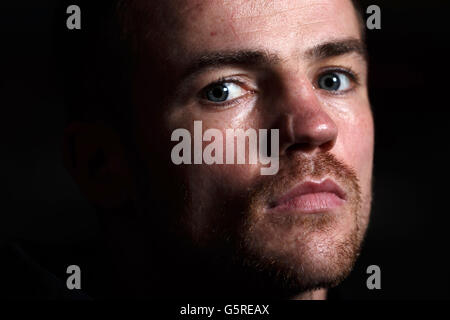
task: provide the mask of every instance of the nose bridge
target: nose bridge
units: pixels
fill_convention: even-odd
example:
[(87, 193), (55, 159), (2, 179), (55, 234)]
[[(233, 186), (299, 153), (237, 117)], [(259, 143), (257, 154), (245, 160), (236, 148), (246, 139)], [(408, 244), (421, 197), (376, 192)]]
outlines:
[(320, 108), (320, 103), (314, 91), (314, 87), (303, 74), (296, 77), (291, 77), (289, 83), (286, 84), (286, 94), (287, 98), (286, 105), (290, 113), (312, 113)]
[(280, 102), (281, 122), (281, 131), (284, 141), (280, 141), (280, 148), (285, 149), (292, 148), (293, 146), (300, 147), (306, 150), (316, 149), (318, 147), (330, 149), (333, 146), (337, 137), (337, 126), (331, 115), (327, 112), (326, 107), (317, 95), (317, 91), (304, 73), (297, 71), (285, 80), (283, 97)]

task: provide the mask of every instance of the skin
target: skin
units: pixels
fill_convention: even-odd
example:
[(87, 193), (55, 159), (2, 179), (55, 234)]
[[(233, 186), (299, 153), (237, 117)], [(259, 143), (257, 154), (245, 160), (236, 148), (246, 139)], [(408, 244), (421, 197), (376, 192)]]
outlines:
[[(148, 37), (141, 44), (137, 58), (138, 66), (133, 78), (133, 133), (135, 148), (130, 154), (115, 147), (105, 147), (104, 141), (111, 141), (111, 135), (97, 134), (108, 138), (89, 139), (89, 143), (105, 150), (106, 158), (101, 176), (107, 176), (108, 183), (86, 178), (82, 165), (72, 172), (89, 199), (100, 207), (118, 207), (128, 199), (144, 212), (143, 217), (131, 220), (110, 219), (109, 232), (115, 236), (111, 243), (123, 268), (127, 268), (124, 255), (135, 260), (134, 251), (117, 249), (116, 244), (126, 237), (130, 243), (160, 243), (150, 246), (153, 252), (164, 253), (164, 257), (146, 264), (155, 276), (144, 277), (162, 292), (170, 281), (164, 276), (170, 276), (184, 285), (178, 287), (180, 294), (235, 295), (237, 287), (243, 295), (275, 296), (302, 299), (324, 299), (327, 288), (335, 285), (348, 274), (358, 253), (369, 220), (374, 136), (373, 120), (367, 90), (367, 68), (365, 59), (356, 52), (324, 58), (307, 55), (311, 48), (327, 42), (346, 39), (360, 39), (360, 28), (352, 3), (346, 0), (244, 1), (174, 1), (152, 8), (143, 1), (137, 1), (129, 14), (154, 9), (159, 19), (150, 19), (142, 28)], [(225, 134), (225, 129), (280, 129), (280, 171), (274, 176), (260, 176), (261, 165), (175, 165), (170, 161), (171, 133), (178, 128), (185, 128), (193, 132), (194, 120), (202, 120), (204, 131), (213, 127)], [(279, 218), (268, 211), (269, 203), (299, 183), (306, 181), (321, 181), (327, 177), (335, 181), (348, 195), (345, 205), (313, 215), (299, 215), (291, 212)], [(206, 69), (185, 79), (185, 72), (198, 57), (215, 53), (243, 50), (263, 51), (277, 58), (262, 65), (226, 65)], [(350, 80), (349, 88), (336, 94), (319, 87), (318, 80), (326, 68), (337, 66), (352, 69), (359, 81)], [(233, 87), (239, 98), (224, 107), (207, 101), (202, 93), (207, 86), (223, 77), (237, 79), (241, 82)], [(86, 137), (86, 129), (71, 128), (70, 134), (79, 137), (82, 131)], [(143, 283), (143, 277), (134, 279), (130, 276), (127, 283)], [(176, 271), (167, 266), (177, 264)], [(147, 187), (155, 182), (157, 187)], [(158, 284), (160, 278), (167, 279)]]

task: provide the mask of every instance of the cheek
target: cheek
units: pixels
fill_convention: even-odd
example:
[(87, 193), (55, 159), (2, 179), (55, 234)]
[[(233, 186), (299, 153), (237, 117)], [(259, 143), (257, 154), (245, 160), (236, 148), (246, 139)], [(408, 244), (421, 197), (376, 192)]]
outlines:
[(197, 244), (208, 246), (210, 240), (214, 239), (225, 230), (233, 231), (240, 218), (239, 214), (244, 209), (243, 205), (245, 197), (248, 193), (248, 188), (252, 185), (259, 175), (259, 168), (255, 165), (204, 165), (191, 165), (185, 166), (184, 174), (187, 176), (188, 200), (189, 205), (185, 207), (184, 213), (190, 234)]
[(361, 184), (364, 193), (370, 192), (371, 179), (372, 175), (374, 139), (374, 130), (373, 119), (369, 107), (367, 107), (367, 111), (356, 116), (350, 121), (344, 121), (340, 124), (338, 140), (336, 148), (338, 153), (337, 156), (354, 168), (358, 174)]
[[(227, 139), (227, 130), (233, 130), (235, 133), (237, 129), (244, 130), (259, 128), (261, 124), (259, 120), (259, 116), (258, 112), (253, 105), (249, 104), (218, 112), (206, 112), (196, 106), (192, 106), (176, 116), (172, 116), (170, 120), (172, 128), (186, 128), (191, 132), (191, 136), (194, 137), (194, 130), (193, 125), (194, 121), (201, 121), (202, 131), (201, 136), (209, 129), (214, 129), (219, 131), (222, 142), (222, 160), (224, 164), (215, 164), (208, 165), (204, 163), (195, 165), (185, 165), (183, 169), (192, 188), (202, 185), (202, 190), (197, 190), (198, 193), (205, 189), (204, 193), (209, 194), (213, 191), (217, 190), (222, 195), (240, 191), (250, 185), (253, 180), (260, 175), (260, 164), (237, 164), (237, 140)], [(234, 146), (234, 164), (225, 164), (227, 160), (227, 151), (230, 146)], [(204, 141), (202, 140), (202, 153), (208, 145), (212, 144), (212, 141)], [(248, 163), (249, 155), (249, 149), (246, 143), (246, 163)], [(203, 163), (205, 158), (203, 155)]]
[[(216, 203), (221, 199), (231, 198), (243, 194), (260, 176), (261, 165), (257, 164), (236, 164), (237, 160), (236, 149), (235, 150), (235, 157), (234, 164), (213, 164), (185, 165), (183, 170), (187, 178), (190, 190), (198, 195), (204, 201)], [(225, 131), (223, 131), (224, 142), (223, 143), (223, 159), (225, 162), (226, 156), (226, 144)], [(203, 142), (203, 151), (210, 142)], [(246, 148), (246, 161), (248, 158), (248, 148)]]
[[(234, 201), (239, 203), (239, 198), (247, 193), (247, 189), (260, 177), (260, 165), (239, 164), (205, 164), (203, 156), (203, 164), (182, 165), (177, 168), (184, 177), (189, 197), (188, 215), (190, 223), (194, 228), (196, 237), (201, 238), (207, 234), (216, 224), (224, 207), (232, 206)], [(201, 113), (195, 110), (184, 114), (178, 118), (183, 121), (172, 122), (173, 127), (189, 129), (193, 138), (193, 121), (202, 120), (202, 134), (209, 129), (216, 129), (221, 133), (223, 162), (226, 160), (227, 148), (226, 130), (257, 128), (259, 124), (254, 113), (235, 109), (216, 113)], [(201, 140), (202, 152), (213, 142)], [(242, 112), (245, 112), (247, 116), (243, 116)], [(235, 150), (235, 163), (237, 155)]]

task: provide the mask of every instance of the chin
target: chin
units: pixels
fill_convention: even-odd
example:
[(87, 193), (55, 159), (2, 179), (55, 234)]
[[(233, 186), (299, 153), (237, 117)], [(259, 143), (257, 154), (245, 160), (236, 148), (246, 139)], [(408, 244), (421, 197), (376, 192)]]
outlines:
[(304, 292), (324, 288), (330, 288), (336, 286), (349, 275), (359, 254), (366, 227), (353, 211), (346, 215), (338, 212), (308, 215), (286, 215), (282, 219), (270, 217), (263, 217), (247, 223), (244, 233), (245, 235), (240, 245), (240, 256), (246, 268), (250, 268), (271, 285), (280, 289), (295, 292)]

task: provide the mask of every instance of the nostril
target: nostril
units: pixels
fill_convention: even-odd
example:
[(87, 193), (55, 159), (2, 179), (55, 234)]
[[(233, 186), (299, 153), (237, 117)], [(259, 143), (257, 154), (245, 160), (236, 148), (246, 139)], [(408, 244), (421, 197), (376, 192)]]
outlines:
[(328, 151), (332, 149), (336, 141), (335, 139), (331, 139), (321, 145), (320, 148), (324, 150), (324, 151)]
[(309, 152), (313, 151), (316, 147), (312, 144), (308, 143), (304, 142), (306, 143), (295, 143), (289, 146), (285, 151), (286, 154), (294, 153), (299, 151), (304, 152)]
[(328, 151), (332, 149), (335, 143), (335, 139), (331, 139), (321, 143), (321, 144), (316, 141), (313, 140), (309, 141), (299, 142), (293, 143), (290, 145), (284, 150), (285, 154), (288, 154), (298, 152), (310, 153), (314, 151), (315, 149), (319, 149), (322, 151)]

